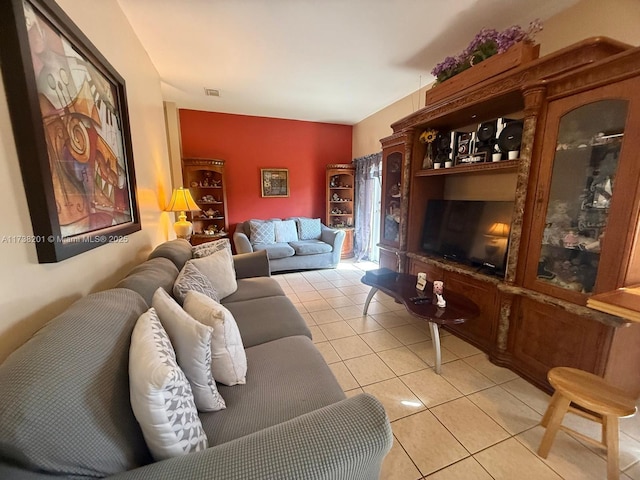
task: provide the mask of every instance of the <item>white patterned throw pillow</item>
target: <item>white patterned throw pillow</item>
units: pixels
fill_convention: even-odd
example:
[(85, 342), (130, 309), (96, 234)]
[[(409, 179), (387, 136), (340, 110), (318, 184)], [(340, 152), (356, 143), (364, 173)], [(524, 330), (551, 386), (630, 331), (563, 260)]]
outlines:
[(198, 269), (208, 280), (219, 299), (223, 299), (233, 293), (237, 290), (237, 284), (236, 275), (231, 256), (227, 250), (223, 249), (205, 257), (190, 260), (186, 263), (190, 263)]
[(214, 331), (211, 344), (213, 375), (216, 381), (229, 386), (246, 383), (247, 361), (239, 330), (233, 316), (229, 310), (202, 294), (192, 291), (187, 294), (184, 305), (186, 312), (203, 324), (213, 327)]
[(284, 220), (286, 221), (276, 222), (275, 225), (275, 241), (278, 243), (284, 242), (285, 243), (298, 241), (298, 234), (295, 221), (293, 220)]
[(320, 239), (321, 235), (321, 222), (319, 218), (312, 219), (308, 218), (297, 218), (298, 228), (298, 234), (300, 240), (305, 240)]
[(209, 279), (190, 261), (186, 262), (175, 281), (173, 288), (173, 293), (178, 302), (182, 304), (188, 291), (193, 290), (203, 293), (215, 301), (221, 300)]
[(199, 418), (190, 385), (184, 373), (178, 365), (172, 345), (154, 309), (150, 309), (140, 316), (132, 332), (129, 359), (130, 398), (133, 411), (142, 431), (147, 445), (153, 457), (157, 461), (207, 449), (208, 441)]
[(193, 258), (200, 258), (205, 257), (223, 249), (227, 249), (230, 256), (232, 256), (231, 244), (229, 238), (224, 238), (217, 240), (203, 243), (192, 247), (192, 254)]
[(271, 244), (275, 243), (275, 229), (274, 222), (270, 221), (254, 220), (249, 220), (250, 230), (250, 240), (251, 244)]
[(211, 369), (211, 340), (214, 328), (206, 326), (192, 318), (163, 288), (158, 288), (152, 299), (152, 304), (174, 347), (178, 364), (183, 370), (191, 386), (196, 406), (200, 412), (216, 411), (226, 408), (225, 402), (219, 393)]

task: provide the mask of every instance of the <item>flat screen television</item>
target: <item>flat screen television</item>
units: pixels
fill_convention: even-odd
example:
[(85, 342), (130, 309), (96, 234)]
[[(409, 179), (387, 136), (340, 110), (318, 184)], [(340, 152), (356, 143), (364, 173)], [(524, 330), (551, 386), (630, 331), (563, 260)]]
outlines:
[(462, 263), (479, 267), (494, 275), (504, 276), (510, 229), (514, 203), (510, 201), (488, 201), (442, 200), (433, 199), (428, 201), (422, 235), (422, 249), (429, 254)]

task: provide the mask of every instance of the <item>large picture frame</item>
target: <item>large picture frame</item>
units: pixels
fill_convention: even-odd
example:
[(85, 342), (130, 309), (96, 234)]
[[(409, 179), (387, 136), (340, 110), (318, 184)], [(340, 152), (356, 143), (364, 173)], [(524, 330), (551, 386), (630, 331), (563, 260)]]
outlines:
[(39, 262), (48, 263), (60, 261), (110, 242), (127, 242), (125, 236), (141, 229), (136, 188), (125, 81), (63, 11), (52, 0), (3, 0), (3, 13), (0, 17), (0, 61), (18, 156), (34, 234), (24, 235), (25, 239), (35, 243)]
[(288, 169), (274, 168), (268, 169), (261, 169), (261, 196), (273, 198), (276, 197), (289, 197), (289, 174)]

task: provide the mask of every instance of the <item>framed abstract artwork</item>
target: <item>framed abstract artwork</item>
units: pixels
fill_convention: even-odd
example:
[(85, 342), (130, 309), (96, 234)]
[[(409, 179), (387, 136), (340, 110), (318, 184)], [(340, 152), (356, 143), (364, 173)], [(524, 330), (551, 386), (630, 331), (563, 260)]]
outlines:
[(33, 229), (32, 241), (36, 244), (39, 263), (57, 262), (110, 242), (127, 242), (126, 235), (141, 229), (135, 186), (135, 177), (125, 85), (124, 80), (61, 9), (51, 0), (7, 0), (0, 21), (0, 59), (15, 141)]
[(289, 197), (289, 176), (288, 169), (261, 169), (261, 193), (262, 197)]

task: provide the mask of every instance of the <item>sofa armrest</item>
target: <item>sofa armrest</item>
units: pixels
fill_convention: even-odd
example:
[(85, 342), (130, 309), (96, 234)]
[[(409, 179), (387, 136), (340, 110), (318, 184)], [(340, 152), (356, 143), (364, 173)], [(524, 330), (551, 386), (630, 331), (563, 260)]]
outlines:
[(249, 253), (253, 252), (253, 248), (249, 239), (245, 233), (236, 231), (233, 235), (233, 240), (236, 251), (238, 254)]
[(233, 261), (237, 279), (256, 277), (266, 277), (270, 276), (270, 266), (266, 250), (256, 251), (256, 252), (233, 255)]
[(288, 480), (373, 479), (379, 477), (382, 461), (392, 446), (393, 438), (389, 421), (381, 404), (373, 397), (367, 394), (360, 394), (291, 420), (200, 452), (155, 463), (111, 477), (114, 480), (156, 480), (162, 478), (217, 479), (234, 480), (269, 479)]
[[(321, 236), (320, 240), (333, 246), (334, 250), (338, 247), (337, 249), (341, 250), (344, 239), (344, 235), (345, 235), (343, 230), (331, 228), (324, 225), (322, 225), (321, 230)], [(339, 242), (339, 245), (336, 243)]]

